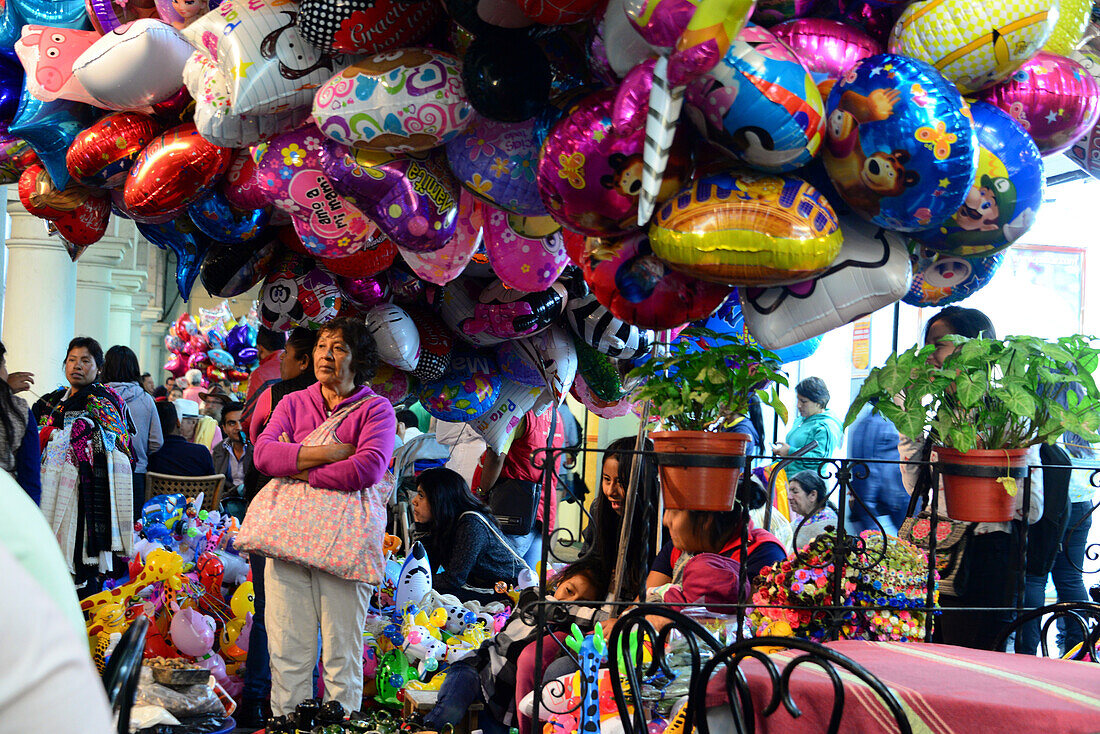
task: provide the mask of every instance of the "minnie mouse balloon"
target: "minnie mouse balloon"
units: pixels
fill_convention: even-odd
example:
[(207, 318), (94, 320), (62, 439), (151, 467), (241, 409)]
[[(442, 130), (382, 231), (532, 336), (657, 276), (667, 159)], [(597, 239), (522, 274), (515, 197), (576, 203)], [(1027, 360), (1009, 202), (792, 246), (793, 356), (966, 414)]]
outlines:
[(561, 226), (550, 217), (522, 217), (485, 205), (489, 212), (484, 234), (485, 248), (493, 270), (507, 287), (526, 292), (538, 292), (548, 288), (556, 281), (570, 261), (564, 247), (564, 239)]
[(124, 186), (124, 200), (128, 211), (137, 217), (159, 217), (168, 212), (178, 212), (199, 200), (212, 188), (228, 167), (233, 151), (213, 145), (200, 136), (194, 125), (187, 124), (171, 129), (157, 138), (144, 149), (131, 168)]
[(618, 239), (588, 239), (581, 261), (585, 279), (597, 299), (615, 316), (640, 328), (660, 330), (673, 328), (709, 315), (722, 303), (732, 290), (729, 286), (701, 281), (676, 271), (653, 253), (648, 233), (637, 232)]
[(267, 276), (261, 289), (259, 314), (263, 325), (267, 328), (285, 332), (298, 325), (316, 329), (336, 317), (341, 307), (341, 294), (333, 276), (311, 260), (291, 252), (287, 252), (271, 274)]
[(1041, 52), (1024, 64), (1005, 82), (981, 93), (978, 97), (1007, 113), (1033, 138), (1042, 155), (1050, 155), (1065, 150), (1096, 125), (1100, 114), (1100, 87), (1095, 77), (1076, 61), (1046, 52)]
[(140, 19), (116, 29), (99, 39), (72, 63), (72, 72), (98, 105), (109, 109), (124, 110), (139, 109), (161, 102), (176, 94), (182, 85), (183, 68), (193, 50), (190, 44), (171, 26), (154, 19)]
[(440, 15), (440, 6), (433, 2), (404, 3), (399, 0), (301, 0), (296, 25), (303, 39), (324, 53), (339, 52), (361, 54), (376, 54), (391, 48), (399, 48), (412, 45), (427, 33)]
[(313, 115), (320, 131), (332, 140), (350, 146), (401, 153), (427, 150), (447, 141), (466, 125), (470, 112), (460, 74), (460, 62), (453, 55), (428, 49), (414, 48), (380, 54), (346, 68), (322, 86), (317, 92), (313, 105)]
[(888, 44), (889, 53), (908, 56), (933, 65), (966, 95), (1004, 80), (1040, 49), (1051, 35), (1058, 15), (1058, 0), (1015, 0), (1011, 2), (974, 3), (969, 0), (919, 0), (908, 5), (896, 22)]
[(27, 91), (39, 100), (47, 102), (62, 99), (78, 102), (95, 104), (95, 100), (73, 74), (73, 64), (83, 52), (94, 45), (100, 38), (98, 32), (36, 25), (24, 25), (21, 36), (14, 46), (14, 50), (26, 72), (25, 81)]
[(655, 332), (647, 329), (641, 329), (617, 318), (590, 293), (584, 297), (571, 299), (568, 303), (566, 311), (566, 321), (574, 333), (585, 343), (610, 357), (618, 359), (629, 359), (648, 352), (656, 338)]
[(396, 156), (388, 153), (354, 149), (327, 139), (321, 154), (322, 169), (337, 190), (374, 222), (388, 238), (401, 248), (418, 252), (438, 250), (454, 236), (458, 211), (457, 199), (458, 187), (440, 155)]
[(864, 58), (832, 88), (828, 98), (826, 141), (822, 157), (832, 183), (847, 205), (862, 217), (890, 230), (912, 232), (936, 227), (959, 209), (975, 176), (979, 148), (970, 116), (958, 91), (929, 64), (910, 58), (887, 54)]
[(487, 355), (467, 350), (459, 350), (453, 355), (450, 368), (445, 375), (437, 380), (426, 382), (421, 386), (418, 395), (426, 411), (439, 420), (458, 422), (469, 422), (482, 416), (494, 406), (499, 395), (502, 381), (495, 361)]
[(263, 115), (293, 108), (309, 107), (317, 88), (331, 76), (333, 71), (348, 66), (350, 59), (341, 54), (331, 55), (323, 53), (304, 41), (295, 25), (298, 14), (297, 5), (279, 0), (225, 0), (216, 8), (185, 28), (182, 34), (197, 48), (206, 50), (216, 60), (228, 84), (231, 113), (238, 115)]
[(463, 334), (474, 335), (484, 332), (494, 338), (509, 339), (533, 335), (550, 327), (563, 313), (567, 297), (566, 289), (561, 283), (555, 283), (546, 290), (535, 293), (526, 293), (510, 289), (501, 282), (496, 280), (478, 294), (471, 318), (463, 319), (459, 326)]
[(474, 320), (479, 303), (477, 298), (485, 289), (485, 284), (468, 277), (461, 277), (447, 284), (440, 292), (439, 310), (446, 324), (454, 333), (465, 341), (476, 346), (492, 346), (505, 341), (507, 337), (499, 337), (485, 329), (467, 331), (463, 326)]
[(377, 344), (379, 359), (403, 371), (410, 372), (415, 369), (420, 355), (420, 338), (416, 325), (408, 314), (401, 307), (391, 304), (384, 304), (375, 307), (368, 312), (365, 319), (367, 327)]
[(545, 215), (546, 211), (536, 181), (540, 144), (536, 132), (536, 123), (532, 121), (510, 124), (494, 121), (473, 113), (466, 128), (447, 143), (446, 152), (451, 169), (464, 187), (475, 195), (501, 209), (525, 216)]
[(1044, 171), (1041, 155), (1033, 139), (1005, 113), (989, 104), (977, 102), (970, 106), (981, 149), (977, 175), (962, 207), (938, 228), (915, 233), (915, 239), (935, 250), (951, 254), (970, 257), (992, 254), (1008, 247), (1031, 228), (1043, 199)]
[(771, 32), (781, 41), (791, 48), (811, 73), (820, 81), (827, 79), (838, 79), (862, 59), (883, 53), (883, 46), (868, 34), (852, 25), (825, 18), (798, 18), (770, 27)]
[(102, 118), (76, 136), (66, 155), (66, 165), (72, 177), (84, 185), (105, 188), (121, 188), (125, 183), (127, 174), (139, 155), (161, 133), (161, 126), (150, 116), (137, 112), (114, 112)]
[[(636, 227), (638, 200), (641, 190), (645, 133), (644, 125), (631, 126), (622, 134), (612, 123), (612, 107), (616, 96), (614, 91), (601, 91), (583, 98), (566, 117), (552, 128), (542, 149), (536, 179), (548, 213), (564, 226), (591, 237), (612, 236), (629, 232)], [(685, 147), (679, 143), (673, 145), (658, 200), (663, 201), (675, 193), (687, 178), (690, 167)]]

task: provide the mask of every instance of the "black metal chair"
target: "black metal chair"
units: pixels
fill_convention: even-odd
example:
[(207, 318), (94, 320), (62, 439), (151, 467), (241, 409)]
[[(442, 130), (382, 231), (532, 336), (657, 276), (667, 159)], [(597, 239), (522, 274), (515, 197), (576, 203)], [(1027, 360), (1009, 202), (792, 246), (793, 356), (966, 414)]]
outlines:
[[(710, 730), (705, 707), (707, 684), (720, 664), (726, 667), (724, 683), (735, 730), (739, 734), (752, 734), (755, 730), (755, 711), (759, 709), (765, 718), (777, 711), (781, 703), (791, 716), (797, 718), (803, 713), (792, 698), (790, 681), (795, 669), (804, 664), (816, 665), (826, 673), (833, 686), (833, 705), (827, 733), (834, 734), (839, 731), (845, 704), (844, 683), (837, 667), (855, 676), (882, 700), (902, 734), (912, 734), (912, 728), (904, 709), (893, 693), (875, 676), (854, 660), (825, 646), (805, 640), (783, 637), (759, 637), (741, 641), (725, 647), (703, 665), (698, 675), (693, 678), (688, 705), (692, 707), (700, 734), (709, 734)], [(763, 664), (771, 683), (770, 697), (765, 707), (754, 706), (748, 683), (739, 663), (746, 658), (752, 658)], [(761, 648), (785, 648), (803, 652), (787, 662), (781, 672), (774, 659)]]
[(1052, 655), (1048, 647), (1047, 637), (1050, 626), (1059, 620), (1064, 620), (1064, 624), (1080, 631), (1084, 642), (1070, 658), (1076, 660), (1088, 660), (1099, 662), (1097, 654), (1097, 646), (1100, 641), (1100, 604), (1085, 602), (1064, 602), (1033, 609), (1020, 616), (1003, 630), (994, 643), (994, 649), (1004, 652), (1009, 638), (1013, 633), (1018, 633), (1026, 624), (1050, 616), (1040, 624), (1040, 649), (1042, 657), (1062, 657), (1056, 652)]
[(108, 660), (103, 675), (103, 681), (111, 707), (119, 712), (117, 730), (120, 734), (129, 734), (130, 715), (139, 679), (149, 621), (143, 614), (131, 623)]

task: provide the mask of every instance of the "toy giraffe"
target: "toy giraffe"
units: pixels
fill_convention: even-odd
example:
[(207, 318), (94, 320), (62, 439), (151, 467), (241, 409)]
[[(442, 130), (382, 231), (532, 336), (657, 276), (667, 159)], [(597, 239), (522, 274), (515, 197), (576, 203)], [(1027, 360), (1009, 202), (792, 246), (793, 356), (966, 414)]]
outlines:
[(112, 602), (100, 606), (94, 618), (88, 625), (88, 634), (93, 647), (92, 654), (93, 660), (99, 673), (103, 673), (107, 656), (113, 642), (117, 642), (129, 624), (126, 611), (121, 602)]
[(81, 602), (81, 610), (90, 618), (94, 616), (102, 606), (124, 600), (134, 595), (144, 587), (157, 582), (167, 582), (173, 589), (178, 591), (182, 584), (180, 577), (183, 571), (183, 560), (178, 554), (162, 549), (158, 549), (149, 553), (143, 568), (136, 578), (124, 585), (89, 596)]
[(607, 657), (607, 647), (603, 637), (602, 627), (597, 625), (593, 633), (583, 637), (578, 626), (573, 623), (570, 636), (566, 638), (566, 644), (577, 654), (580, 667), (580, 674), (584, 682), (578, 734), (600, 734), (600, 702), (599, 691), (600, 667)]

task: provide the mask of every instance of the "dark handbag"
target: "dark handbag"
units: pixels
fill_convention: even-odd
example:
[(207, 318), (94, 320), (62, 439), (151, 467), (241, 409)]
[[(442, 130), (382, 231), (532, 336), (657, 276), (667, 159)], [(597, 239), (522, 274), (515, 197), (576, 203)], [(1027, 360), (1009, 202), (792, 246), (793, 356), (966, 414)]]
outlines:
[(541, 483), (516, 479), (501, 479), (488, 491), (487, 504), (499, 523), (504, 533), (510, 535), (526, 535), (532, 532), (535, 526), (538, 503), (541, 497)]

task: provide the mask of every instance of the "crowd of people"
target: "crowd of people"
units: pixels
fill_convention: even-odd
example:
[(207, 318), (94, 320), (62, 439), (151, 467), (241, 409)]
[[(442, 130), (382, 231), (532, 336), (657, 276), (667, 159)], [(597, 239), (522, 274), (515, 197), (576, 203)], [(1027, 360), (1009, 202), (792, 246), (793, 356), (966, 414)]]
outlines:
[[(494, 452), (463, 426), (430, 419), (418, 405), (395, 407), (369, 388), (379, 358), (374, 340), (362, 322), (340, 317), (316, 331), (296, 329), (285, 335), (260, 331), (260, 361), (243, 394), (232, 384), (205, 384), (199, 374), (155, 384), (129, 348), (79, 337), (69, 342), (64, 365), (66, 384), (29, 405), (19, 396), (34, 384), (33, 374), (7, 372), (4, 348), (0, 344), (0, 464), (40, 513), (59, 546), (64, 568), (82, 598), (125, 571), (117, 561), (132, 554), (132, 523), (140, 518), (150, 484), (158, 475), (225, 478), (225, 497), (238, 497), (248, 537), (255, 601), (238, 723), (260, 726), (268, 715), (285, 715), (314, 693), (314, 671), (320, 660), (326, 699), (359, 710), (363, 691), (362, 637), (373, 587), (364, 581), (380, 574), (382, 537), (406, 503), (412, 538), (422, 543), (431, 562), (433, 589), (469, 602), (500, 598), (500, 584), (515, 586), (534, 575), (572, 459), (542, 467), (536, 449), (580, 446), (579, 427), (567, 408), (527, 414), (504, 449)], [(821, 467), (845, 447), (841, 423), (827, 410), (831, 395), (821, 378), (809, 377), (796, 384), (798, 420), (773, 450), (787, 465), (790, 530), (784, 533), (759, 521), (767, 496), (759, 482), (743, 481), (736, 505), (723, 513), (668, 509), (658, 519), (659, 480), (652, 455), (635, 453), (635, 437), (622, 437), (606, 446), (578, 560), (553, 576), (549, 592), (558, 603), (547, 631), (518, 614), (473, 656), (451, 666), (428, 725), (455, 723), (474, 701), (484, 704), (483, 731), (533, 730), (517, 705), (543, 676), (556, 676), (572, 669), (556, 641), (545, 639), (539, 660), (534, 643), (542, 633), (563, 640), (572, 624), (609, 631), (623, 608), (576, 602), (643, 601), (716, 605), (746, 602), (754, 576), (839, 523), (835, 484)], [(1051, 574), (1061, 602), (1087, 599), (1080, 572), (1093, 494), (1085, 471), (1067, 471), (1064, 506), (1070, 522), (1044, 526), (1044, 493), (1052, 493), (1054, 478), (1036, 475), (1030, 514), (1006, 523), (977, 523), (967, 528), (966, 578), (941, 591), (935, 639), (957, 645), (989, 648), (1011, 613), (964, 609), (1011, 606), (1019, 574), (1026, 571), (1029, 604), (1038, 606)], [(922, 481), (918, 466), (875, 464), (852, 480), (847, 519), (849, 532), (880, 526), (895, 534), (912, 511), (910, 497)], [(935, 455), (930, 441), (909, 442), (880, 416), (867, 412), (848, 432), (848, 459), (927, 459)], [(928, 321), (924, 342), (937, 347), (931, 359), (941, 365), (954, 347), (947, 335), (994, 336), (991, 321), (977, 310), (950, 307)], [(504, 489), (531, 498), (529, 523), (519, 532), (501, 523), (493, 494)], [(308, 488), (296, 527), (277, 527), (268, 488), (291, 491)], [(1067, 467), (1088, 467), (1093, 450), (1082, 437), (1068, 434), (1062, 440)], [(1032, 523), (1035, 533), (1022, 570), (1015, 524)], [(639, 499), (628, 533), (622, 527), (632, 469)], [(359, 504), (358, 526), (329, 509), (349, 501)], [(765, 444), (760, 416), (743, 417), (756, 447)], [(1036, 652), (1038, 629), (1017, 636), (1017, 652)], [(1061, 644), (1072, 647), (1080, 632), (1066, 628)], [(618, 559), (626, 558), (617, 581), (613, 578)], [(276, 527), (258, 530), (259, 517)]]

